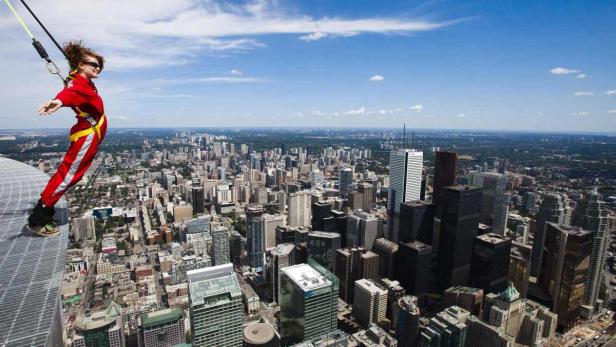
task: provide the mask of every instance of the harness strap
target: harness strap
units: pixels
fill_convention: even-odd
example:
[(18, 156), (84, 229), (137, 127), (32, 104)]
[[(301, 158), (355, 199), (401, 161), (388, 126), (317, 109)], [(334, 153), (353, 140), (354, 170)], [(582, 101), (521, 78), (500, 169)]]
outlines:
[[(93, 133), (96, 133), (99, 139), (101, 138), (101, 133), (100, 129), (103, 124), (105, 121), (106, 116), (103, 114), (97, 123), (89, 128), (81, 130), (69, 136), (69, 140), (70, 142), (74, 142), (78, 140), (78, 139), (82, 137), (87, 136)], [(85, 114), (89, 117), (91, 117), (86, 112)], [(79, 116), (81, 116), (82, 112)]]

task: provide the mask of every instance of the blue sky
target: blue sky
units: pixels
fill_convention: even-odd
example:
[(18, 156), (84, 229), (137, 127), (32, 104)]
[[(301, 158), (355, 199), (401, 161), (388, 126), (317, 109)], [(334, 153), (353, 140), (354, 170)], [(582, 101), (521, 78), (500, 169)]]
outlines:
[[(616, 2), (606, 1), (283, 1), (113, 1), (77, 0), (58, 2), (34, 1), (30, 3), (60, 41), (83, 39), (107, 58), (108, 67), (96, 82), (103, 97), (112, 127), (222, 126), (328, 126), (389, 127), (440, 128), (615, 132), (616, 124)], [(58, 82), (49, 77), (25, 36), (5, 6), (0, 12), (0, 43), (7, 54), (0, 55), (2, 117), (0, 128), (29, 128), (68, 127), (74, 122), (67, 109), (51, 117), (36, 117), (37, 106), (57, 92)], [(21, 7), (14, 4), (49, 50), (60, 61), (58, 53)]]

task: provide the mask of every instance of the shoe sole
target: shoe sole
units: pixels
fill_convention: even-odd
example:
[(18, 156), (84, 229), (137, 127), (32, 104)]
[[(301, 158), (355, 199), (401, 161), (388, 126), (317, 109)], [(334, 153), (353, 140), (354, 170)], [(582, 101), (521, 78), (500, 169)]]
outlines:
[(26, 227), (29, 231), (38, 236), (45, 237), (51, 237), (59, 235), (61, 232), (56, 228), (53, 233), (47, 233), (42, 230), (46, 227), (42, 226), (43, 227), (35, 227), (28, 224), (26, 224)]

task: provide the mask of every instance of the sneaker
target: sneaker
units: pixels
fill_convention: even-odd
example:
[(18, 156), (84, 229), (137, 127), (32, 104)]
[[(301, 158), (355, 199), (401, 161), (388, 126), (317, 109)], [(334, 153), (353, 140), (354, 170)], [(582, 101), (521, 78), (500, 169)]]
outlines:
[(28, 225), (28, 229), (33, 233), (39, 236), (45, 237), (54, 236), (60, 234), (60, 230), (57, 228), (57, 224), (53, 221), (45, 224), (41, 226), (36, 226)]

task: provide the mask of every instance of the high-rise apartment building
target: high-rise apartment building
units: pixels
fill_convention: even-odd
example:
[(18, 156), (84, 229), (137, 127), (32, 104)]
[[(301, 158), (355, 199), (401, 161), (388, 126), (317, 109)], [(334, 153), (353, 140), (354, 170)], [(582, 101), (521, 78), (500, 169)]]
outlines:
[(280, 332), (282, 344), (286, 346), (301, 342), (331, 332), (337, 328), (337, 320), (338, 282), (335, 276), (313, 261), (308, 264), (300, 264), (288, 267), (282, 269), (280, 299)]
[(195, 186), (191, 187), (191, 203), (193, 207), (195, 213), (204, 213), (205, 211), (205, 197), (204, 190), (203, 186)]
[(470, 286), (483, 289), (484, 293), (499, 293), (507, 287), (511, 247), (511, 239), (494, 233), (490, 233), (477, 236), (474, 241), (471, 265)]
[(437, 263), (437, 281), (441, 288), (445, 289), (454, 286), (467, 285), (470, 275), (470, 268), (474, 238), (476, 237), (479, 223), (481, 206), (481, 191), (478, 187), (458, 185), (442, 189), (442, 219), (440, 223), (439, 248)]
[(229, 244), (230, 236), (229, 229), (224, 226), (218, 226), (212, 229), (212, 257), (213, 265), (220, 265), (228, 263), (231, 261), (230, 252), (230, 242)]
[(604, 272), (606, 255), (609, 241), (608, 232), (608, 227), (607, 208), (605, 202), (600, 200), (596, 188), (587, 198), (579, 202), (574, 213), (572, 224), (579, 226), (584, 229), (594, 233), (592, 250), (588, 274), (586, 280), (585, 289), (586, 287), (584, 302), (587, 305), (594, 307), (604, 280)]
[(387, 290), (373, 281), (368, 279), (360, 279), (355, 281), (354, 290), (353, 315), (357, 318), (358, 322), (365, 327), (367, 327), (372, 323), (378, 323), (386, 319), (387, 307)]
[(539, 275), (539, 286), (550, 296), (553, 303), (551, 308), (554, 313), (558, 314), (558, 324), (566, 329), (573, 325), (580, 312), (580, 306), (584, 304), (585, 287), (593, 244), (594, 233), (583, 229), (550, 222), (545, 222), (545, 236), (544, 251), (541, 269)]
[(542, 258), (544, 253), (545, 233), (545, 222), (553, 222), (559, 224), (563, 224), (565, 218), (566, 210), (568, 206), (566, 199), (563, 195), (550, 193), (544, 195), (537, 214), (534, 232), (534, 236), (531, 263), (531, 276), (537, 277), (542, 266)]
[(248, 205), (245, 209), (247, 224), (247, 246), (249, 265), (258, 272), (262, 272), (265, 252), (265, 227), (263, 217), (262, 217), (265, 211), (264, 208), (259, 205)]
[(292, 226), (296, 226), (311, 227), (311, 196), (310, 191), (300, 191), (293, 193), (289, 194), (288, 199), (287, 221), (288, 225)]
[(242, 332), (243, 306), (241, 289), (231, 263), (218, 266), (188, 271), (187, 276), (189, 291), (189, 301), (192, 341), (193, 346), (197, 347), (202, 346), (238, 347), (242, 346)]

